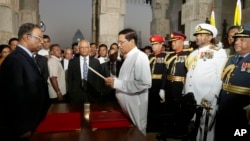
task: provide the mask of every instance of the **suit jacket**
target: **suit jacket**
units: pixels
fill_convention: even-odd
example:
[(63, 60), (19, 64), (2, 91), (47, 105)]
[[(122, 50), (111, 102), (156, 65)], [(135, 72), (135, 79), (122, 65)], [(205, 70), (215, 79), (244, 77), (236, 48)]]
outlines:
[[(80, 59), (80, 57), (76, 57), (78, 58), (71, 59), (68, 66), (68, 71), (67, 75), (68, 81), (68, 91), (71, 103), (80, 103), (89, 102), (91, 103), (98, 102), (100, 97), (101, 89), (101, 78), (90, 70), (88, 70), (88, 78), (87, 82), (83, 82), (82, 78), (81, 78)], [(100, 65), (99, 60), (95, 59), (96, 58), (89, 57), (89, 66), (96, 70), (96, 71), (100, 73), (101, 66)]]
[[(101, 100), (104, 102), (113, 102), (115, 101), (116, 103), (115, 90), (116, 89), (113, 89), (105, 85), (104, 80), (102, 80), (102, 87)], [(102, 75), (106, 77), (110, 77), (111, 75), (111, 62), (109, 61), (107, 62), (106, 62), (102, 64), (101, 65), (101, 71)], [(122, 63), (122, 61), (118, 61), (117, 59), (116, 64), (116, 77), (118, 77), (119, 73)]]
[[(111, 69), (111, 62), (109, 61), (107, 62), (106, 62), (102, 64), (101, 65), (102, 70), (101, 71), (104, 76), (107, 77), (112, 76), (110, 75)], [(122, 61), (118, 61), (117, 59), (116, 64), (116, 77), (118, 77), (122, 63)]]
[(59, 62), (61, 62), (63, 69), (64, 67), (64, 59), (63, 59)]
[(39, 66), (43, 80), (46, 85), (48, 85), (47, 81), (49, 76), (48, 67), (48, 62), (47, 64), (48, 59), (45, 57), (41, 55), (37, 54), (36, 53), (36, 57), (35, 58)]
[(48, 66), (48, 62), (47, 64), (48, 60), (47, 57), (37, 54), (36, 54), (35, 58), (40, 69), (40, 70), (42, 77), (44, 85), (45, 97), (46, 98), (44, 102), (45, 103), (45, 107), (43, 108), (45, 108), (43, 112), (46, 114), (48, 109), (49, 108), (51, 103), (50, 104), (50, 99), (48, 89), (48, 80), (47, 82), (49, 75)]
[(39, 123), (42, 117), (44, 116), (42, 111), (44, 107), (44, 101), (45, 97), (44, 90), (44, 86), (43, 80), (40, 71), (36, 63), (30, 55), (18, 46), (15, 51), (8, 55), (1, 67), (0, 72), (0, 88), (1, 92), (0, 113), (1, 113), (0, 120), (0, 131), (1, 133), (0, 140), (11, 140), (17, 138), (21, 135), (29, 131), (34, 131)]

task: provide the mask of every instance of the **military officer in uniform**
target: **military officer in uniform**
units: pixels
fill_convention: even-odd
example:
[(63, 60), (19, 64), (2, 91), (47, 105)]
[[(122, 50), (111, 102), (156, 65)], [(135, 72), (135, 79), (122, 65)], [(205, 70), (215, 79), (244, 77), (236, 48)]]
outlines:
[(182, 91), (186, 75), (187, 70), (185, 66), (185, 60), (192, 50), (192, 48), (190, 48), (184, 49), (184, 42), (186, 38), (187, 37), (183, 34), (178, 32), (174, 32), (170, 34), (170, 38), (169, 42), (171, 45), (173, 51), (167, 53), (165, 70), (163, 74), (162, 81), (162, 89), (161, 89), (159, 94), (162, 99), (165, 99), (165, 94), (166, 96), (166, 112), (168, 115), (172, 115), (173, 116), (168, 116), (166, 120), (167, 124), (166, 131), (167, 129), (167, 134), (170, 134), (174, 136), (179, 136), (185, 134), (187, 131), (187, 126), (188, 125), (184, 126), (184, 122), (181, 115), (180, 103), (182, 95)]
[[(238, 32), (234, 35), (235, 41), (234, 48), (236, 52), (236, 55), (229, 58), (224, 68), (222, 76), (223, 84), (221, 92), (219, 96), (219, 104), (216, 122), (215, 127), (215, 137), (216, 141), (226, 140), (249, 141), (250, 139), (250, 123), (248, 118), (247, 120), (247, 111), (243, 108), (250, 104), (250, 25), (244, 25), (239, 28)], [(243, 130), (247, 131), (243, 135)]]
[[(198, 141), (204, 140), (205, 137), (209, 141), (214, 141), (214, 126), (209, 131), (203, 129), (207, 129), (207, 126), (213, 125), (213, 120), (215, 113), (216, 108), (217, 98), (221, 89), (222, 84), (221, 77), (222, 71), (226, 61), (227, 57), (225, 50), (221, 48), (216, 46), (212, 43), (217, 35), (217, 28), (207, 23), (197, 24), (195, 32), (193, 35), (196, 37), (196, 43), (199, 47), (193, 51), (188, 57), (186, 61), (186, 66), (188, 70), (184, 86), (183, 93), (185, 94), (189, 93), (193, 93), (198, 104), (204, 107), (203, 114), (200, 119), (200, 124), (198, 132), (196, 139)], [(209, 117), (208, 124), (205, 124), (206, 117)], [(212, 109), (208, 113), (206, 109)]]
[(150, 66), (151, 70), (152, 82), (152, 86), (149, 90), (149, 95), (148, 110), (148, 114), (147, 131), (150, 132), (158, 132), (159, 130), (159, 124), (161, 124), (159, 121), (159, 116), (163, 113), (164, 107), (164, 105), (163, 100), (161, 103), (161, 99), (159, 95), (159, 91), (161, 87), (161, 82), (162, 74), (164, 70), (165, 65), (165, 58), (166, 54), (163, 52), (162, 51), (162, 46), (164, 42), (164, 38), (162, 36), (156, 35), (154, 35), (149, 38), (152, 46), (153, 53), (149, 55)]

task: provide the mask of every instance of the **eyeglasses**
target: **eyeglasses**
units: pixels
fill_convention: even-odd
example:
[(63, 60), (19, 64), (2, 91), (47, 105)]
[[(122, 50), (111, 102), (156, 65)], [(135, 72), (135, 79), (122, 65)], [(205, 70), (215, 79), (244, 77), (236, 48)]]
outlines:
[(35, 37), (37, 39), (41, 42), (43, 41), (43, 38), (35, 35), (29, 34), (26, 34), (32, 36), (30, 37)]
[(127, 41), (128, 40), (123, 40), (125, 41), (118, 41), (118, 45), (121, 45)]

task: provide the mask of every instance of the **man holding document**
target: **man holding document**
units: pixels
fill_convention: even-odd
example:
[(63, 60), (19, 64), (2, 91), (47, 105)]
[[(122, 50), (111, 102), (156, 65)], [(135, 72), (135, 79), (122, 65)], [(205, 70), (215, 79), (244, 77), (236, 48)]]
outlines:
[(151, 86), (151, 74), (150, 70), (149, 61), (147, 55), (142, 52), (137, 48), (136, 44), (137, 40), (137, 36), (136, 32), (132, 29), (125, 29), (120, 31), (118, 35), (118, 43), (121, 50), (121, 53), (127, 55), (121, 67), (120, 72), (118, 78), (113, 78), (111, 77), (105, 78), (105, 83), (112, 88), (116, 89), (116, 97), (124, 113), (129, 116), (132, 121), (145, 136), (146, 134), (147, 115), (148, 101), (148, 90)]

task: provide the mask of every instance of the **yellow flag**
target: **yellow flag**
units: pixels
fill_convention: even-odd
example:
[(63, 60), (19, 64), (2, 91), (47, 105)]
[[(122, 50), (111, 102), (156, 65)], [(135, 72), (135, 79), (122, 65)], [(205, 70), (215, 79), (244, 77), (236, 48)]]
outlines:
[(215, 19), (215, 15), (214, 10), (213, 8), (211, 13), (210, 20), (210, 24), (214, 26), (215, 28), (216, 26)]
[(241, 19), (242, 13), (241, 4), (241, 0), (237, 0), (237, 2), (235, 10), (234, 21), (234, 25), (241, 25)]

